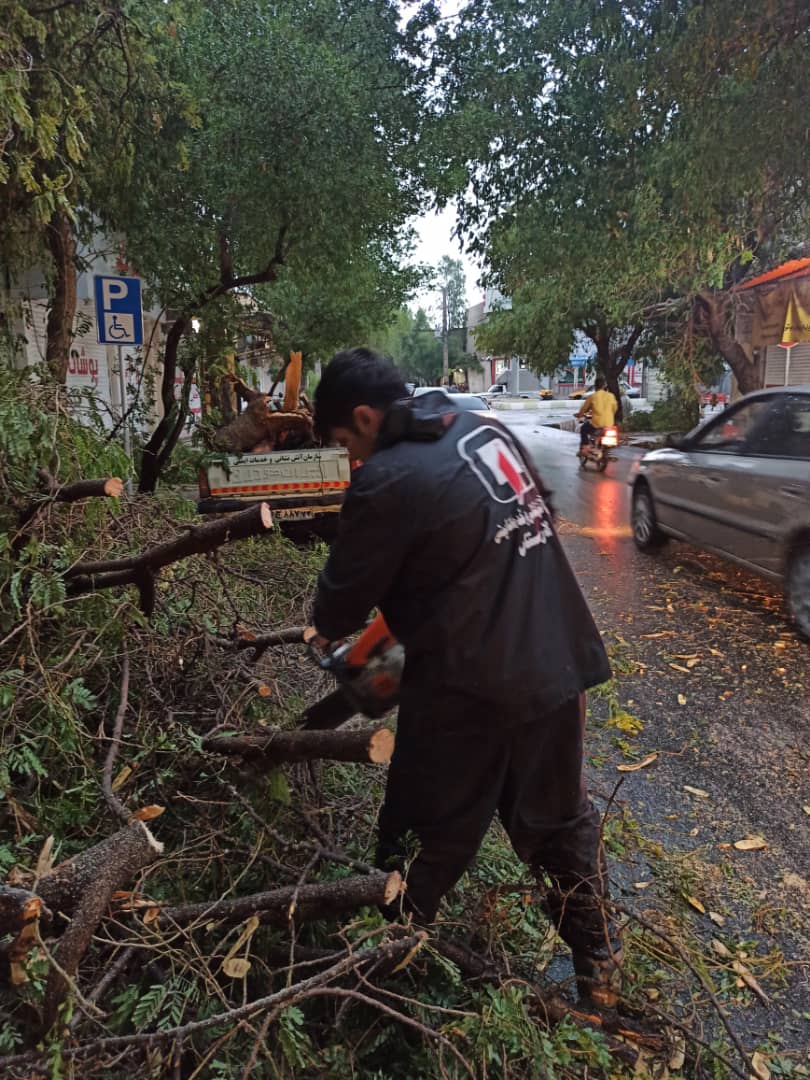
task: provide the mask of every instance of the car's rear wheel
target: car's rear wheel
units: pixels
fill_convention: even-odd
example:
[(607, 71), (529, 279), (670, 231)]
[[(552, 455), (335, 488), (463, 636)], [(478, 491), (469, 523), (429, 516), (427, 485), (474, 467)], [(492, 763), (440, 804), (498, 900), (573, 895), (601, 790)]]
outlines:
[(653, 499), (646, 483), (641, 483), (634, 488), (632, 506), (632, 525), (634, 542), (639, 550), (646, 551), (653, 550), (666, 542), (667, 538), (658, 526)]
[(792, 615), (800, 631), (806, 638), (810, 639), (810, 543), (803, 543), (793, 554), (790, 560), (787, 577), (787, 600)]

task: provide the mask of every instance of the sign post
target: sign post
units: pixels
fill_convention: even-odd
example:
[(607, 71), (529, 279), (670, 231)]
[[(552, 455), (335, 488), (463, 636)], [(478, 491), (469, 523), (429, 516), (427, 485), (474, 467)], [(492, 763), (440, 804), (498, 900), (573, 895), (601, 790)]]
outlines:
[[(139, 278), (129, 277), (95, 276), (94, 282), (97, 334), (99, 344), (112, 344), (117, 346), (118, 366), (124, 448), (128, 459), (132, 457), (131, 434), (127, 418), (127, 401), (123, 354), (123, 345), (143, 345), (143, 327), (141, 293), (141, 282)], [(127, 485), (131, 490), (131, 480)]]

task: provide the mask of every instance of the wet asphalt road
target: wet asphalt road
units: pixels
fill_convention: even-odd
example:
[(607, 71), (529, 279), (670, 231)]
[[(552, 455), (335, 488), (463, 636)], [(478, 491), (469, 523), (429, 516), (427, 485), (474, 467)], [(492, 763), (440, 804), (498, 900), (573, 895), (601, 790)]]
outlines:
[[(788, 622), (780, 587), (687, 545), (672, 542), (654, 556), (637, 553), (630, 533), (628, 476), (638, 452), (622, 448), (605, 475), (579, 469), (576, 435), (539, 427), (529, 411), (498, 414), (527, 447), (553, 497), (562, 540), (610, 650), (617, 679), (614, 702), (642, 724), (640, 730), (628, 733), (605, 722), (608, 708), (604, 698), (591, 697), (589, 782), (602, 805), (621, 775), (615, 766), (635, 763), (654, 753), (659, 756), (649, 765), (625, 776), (618, 800), (649, 839), (665, 848), (684, 875), (674, 892), (691, 896), (724, 920), (723, 933), (784, 951), (790, 974), (780, 1018), (772, 1011), (767, 1019), (810, 1047), (810, 1024), (795, 1013), (810, 1008), (810, 648)], [(632, 896), (634, 875), (651, 876), (641, 856), (636, 866), (618, 865), (614, 874)], [(707, 939), (718, 933), (718, 924), (684, 903), (684, 910)], [(734, 842), (760, 836), (766, 845), (762, 850), (738, 850)], [(674, 881), (668, 879), (666, 897), (671, 897)]]

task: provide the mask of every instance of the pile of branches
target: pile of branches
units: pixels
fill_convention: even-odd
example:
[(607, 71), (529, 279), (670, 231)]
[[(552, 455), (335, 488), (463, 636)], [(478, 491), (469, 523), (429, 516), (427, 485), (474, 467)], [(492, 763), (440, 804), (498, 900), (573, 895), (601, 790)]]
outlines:
[[(50, 1061), (75, 1063), (76, 1075), (249, 1075), (268, 1067), (281, 1075), (346, 1076), (353, 1070), (401, 1068), (402, 1075), (477, 1076), (480, 1062), (520, 1034), (526, 1062), (561, 1052), (562, 1072), (576, 1077), (582, 1060), (613, 1069), (685, 1052), (697, 1061), (722, 1059), (732, 1075), (749, 1076), (743, 1047), (736, 1062), (705, 1042), (685, 1022), (654, 1008), (654, 1020), (581, 1012), (560, 988), (538, 978), (533, 956), (522, 963), (492, 928), (527, 894), (525, 883), (499, 889), (489, 905), (462, 899), (457, 926), (417, 928), (406, 918), (389, 925), (377, 910), (403, 898), (408, 882), (372, 866), (375, 820), (395, 736), (389, 726), (356, 720), (334, 733), (295, 730), (301, 709), (332, 688), (302, 649), (304, 617), (323, 550), (294, 548), (275, 534), (260, 507), (211, 525), (192, 524), (180, 503), (125, 498), (109, 476), (79, 490), (43, 477), (43, 490), (19, 515), (12, 559), (19, 561), (16, 618), (0, 642), (5, 702), (3, 832), (16, 838), (4, 859), (9, 870), (0, 889), (0, 998), (8, 1022), (0, 1030), (0, 1074), (34, 1076)], [(701, 972), (655, 924), (628, 910), (642, 931), (668, 952), (673, 969)], [(33, 603), (33, 574), (42, 574), (46, 549), (65, 553), (52, 566), (55, 601)], [(84, 529), (76, 508), (103, 499), (105, 518)], [(495, 1000), (510, 1031), (486, 1032)], [(562, 1051), (573, 1043), (583, 1056), (565, 1067)], [(35, 550), (36, 570), (24, 561)]]

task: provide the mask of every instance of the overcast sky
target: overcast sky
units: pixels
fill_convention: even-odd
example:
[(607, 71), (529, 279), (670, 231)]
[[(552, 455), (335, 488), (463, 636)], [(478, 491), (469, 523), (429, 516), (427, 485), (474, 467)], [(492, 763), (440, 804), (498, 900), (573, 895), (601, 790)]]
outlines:
[[(416, 262), (436, 265), (445, 254), (462, 261), (465, 269), (467, 305), (471, 306), (484, 297), (478, 282), (480, 268), (476, 262), (462, 251), (459, 241), (452, 236), (455, 225), (456, 215), (453, 207), (448, 207), (440, 212), (432, 212), (424, 215), (416, 221), (417, 245), (414, 257)], [(438, 299), (432, 294), (419, 294), (411, 306), (435, 307)]]

